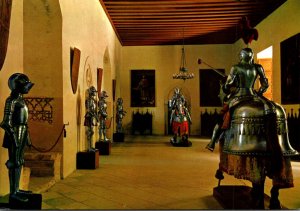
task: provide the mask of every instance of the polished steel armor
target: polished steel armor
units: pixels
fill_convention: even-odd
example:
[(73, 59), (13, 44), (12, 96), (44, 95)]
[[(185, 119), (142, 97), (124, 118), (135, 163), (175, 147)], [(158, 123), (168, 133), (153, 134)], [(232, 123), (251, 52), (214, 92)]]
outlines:
[(122, 119), (123, 119), (126, 113), (126, 112), (123, 108), (123, 100), (122, 98), (118, 98), (117, 100), (116, 113), (116, 132), (118, 133), (122, 133), (123, 131), (122, 123)]
[(86, 111), (84, 124), (87, 128), (86, 132), (88, 143), (88, 151), (94, 151), (95, 149), (92, 145), (92, 137), (94, 133), (94, 131), (93, 126), (97, 125), (98, 120), (97, 111), (97, 104), (96, 100), (97, 92), (94, 86), (92, 86), (86, 91), (88, 92), (88, 96), (85, 102)]
[[(274, 102), (267, 99), (262, 95), (267, 89), (269, 85), (262, 66), (258, 64), (253, 64), (253, 53), (250, 48), (246, 48), (241, 51), (240, 56), (241, 61), (232, 67), (231, 71), (223, 88), (224, 92), (229, 93), (230, 87), (236, 87), (235, 91), (229, 99), (228, 103), (231, 115), (231, 128), (225, 132), (224, 152), (233, 154), (250, 155), (270, 155), (271, 153), (267, 146), (267, 137), (265, 124), (268, 119), (267, 115), (276, 115), (277, 122), (275, 122), (273, 127), (280, 128), (280, 130), (285, 132), (281, 134), (277, 133), (280, 142), (279, 142), (283, 155), (287, 156), (297, 154), (297, 151), (293, 149), (289, 143), (287, 131), (286, 116), (282, 107)], [(254, 83), (259, 76), (261, 86), (258, 91), (254, 91)]]
[(107, 91), (102, 91), (100, 97), (100, 99), (98, 103), (98, 114), (100, 123), (99, 128), (99, 139), (103, 141), (109, 141), (109, 140), (106, 135), (107, 128), (106, 127), (106, 122), (108, 114), (107, 113), (107, 104), (106, 99), (108, 96), (106, 92)]
[(171, 143), (174, 143), (187, 142), (188, 139), (189, 125), (192, 122), (190, 114), (186, 106), (186, 101), (184, 96), (180, 93), (180, 89), (175, 87), (174, 91), (174, 95), (173, 95), (171, 100), (169, 100), (169, 109), (171, 110), (170, 121), (171, 126), (172, 124), (172, 129), (174, 136), (171, 140)]
[(24, 192), (28, 192), (19, 189), (19, 185), (21, 172), (21, 169), (24, 163), (24, 150), (26, 145), (31, 146), (31, 142), (29, 136), (27, 122), (28, 124), (28, 109), (26, 105), (24, 100), (23, 95), (28, 93), (34, 84), (33, 84), (25, 74), (20, 73), (16, 73), (9, 77), (8, 84), (11, 91), (10, 96), (6, 99), (4, 111), (4, 115), (3, 120), (0, 125), (5, 131), (3, 143), (3, 147), (8, 149), (9, 160), (5, 163), (9, 171), (10, 193), (10, 197), (20, 201), (24, 202), (28, 201), (28, 198), (24, 196)]
[[(297, 151), (293, 149), (289, 142), (287, 122), (285, 111), (279, 104), (265, 98), (263, 94), (268, 87), (268, 81), (265, 76), (263, 68), (261, 65), (253, 63), (253, 51), (249, 48), (244, 48), (240, 54), (240, 62), (233, 66), (219, 96), (223, 103), (223, 107), (221, 111), (223, 118), (218, 123), (214, 129), (212, 139), (206, 148), (213, 151), (216, 142), (220, 139), (220, 159), (219, 168), (216, 174), (216, 178), (220, 180), (224, 179), (222, 171), (239, 179), (244, 179), (249, 180), (252, 184), (251, 196), (254, 208), (260, 209), (264, 209), (264, 185), (266, 177), (272, 178), (272, 185), (269, 209), (281, 209), (279, 198), (279, 189), (293, 187), (293, 177), (290, 156), (297, 155)], [(257, 92), (254, 88), (254, 83), (258, 77), (260, 81), (260, 86)]]

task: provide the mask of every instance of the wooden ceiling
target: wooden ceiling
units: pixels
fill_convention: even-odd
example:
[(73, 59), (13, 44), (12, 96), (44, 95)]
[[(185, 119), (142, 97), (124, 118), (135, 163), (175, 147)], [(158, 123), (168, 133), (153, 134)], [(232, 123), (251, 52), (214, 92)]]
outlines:
[(240, 22), (243, 17), (247, 17), (250, 23), (251, 27), (254, 27), (287, 0), (99, 0), (109, 18), (122, 45), (125, 46), (165, 45), (174, 45), (189, 44), (231, 44), (241, 38)]

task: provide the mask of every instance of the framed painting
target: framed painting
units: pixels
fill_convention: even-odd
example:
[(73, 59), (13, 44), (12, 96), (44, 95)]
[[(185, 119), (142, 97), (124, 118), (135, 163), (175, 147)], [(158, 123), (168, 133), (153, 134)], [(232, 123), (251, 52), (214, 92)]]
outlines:
[[(199, 95), (200, 102), (200, 106), (203, 107), (222, 107), (221, 102), (218, 96), (219, 95), (220, 87), (220, 81), (224, 78), (213, 70), (211, 69), (200, 69), (199, 72), (200, 92), (200, 97)], [(225, 69), (216, 69), (223, 73), (225, 73)]]
[(281, 104), (300, 104), (300, 33), (299, 33), (285, 40), (280, 43), (281, 63)]
[(155, 107), (155, 70), (131, 70), (131, 107)]

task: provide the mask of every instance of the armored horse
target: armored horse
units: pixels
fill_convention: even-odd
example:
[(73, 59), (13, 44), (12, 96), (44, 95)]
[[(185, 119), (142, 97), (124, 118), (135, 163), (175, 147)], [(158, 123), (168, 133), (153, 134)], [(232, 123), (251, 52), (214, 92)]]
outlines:
[[(282, 106), (265, 98), (262, 94), (268, 89), (268, 81), (266, 77), (262, 66), (253, 62), (253, 51), (249, 48), (245, 48), (240, 53), (240, 62), (232, 67), (229, 75), (221, 88), (219, 96), (222, 100), (223, 104), (223, 120), (218, 123), (214, 129), (211, 141), (206, 147), (212, 151), (215, 143), (219, 141), (220, 157), (219, 168), (216, 173), (215, 177), (220, 181), (224, 179), (223, 172), (234, 176), (235, 178), (249, 180), (252, 184), (251, 197), (253, 208), (258, 209), (264, 209), (264, 185), (266, 177), (272, 179), (271, 195), (269, 209), (280, 209), (281, 205), (279, 199), (279, 189), (293, 187), (293, 177), (291, 164), (290, 160), (292, 155), (298, 155), (297, 151), (293, 149), (289, 142), (287, 121), (286, 114)], [(253, 88), (255, 81), (259, 77), (261, 86), (257, 91)]]

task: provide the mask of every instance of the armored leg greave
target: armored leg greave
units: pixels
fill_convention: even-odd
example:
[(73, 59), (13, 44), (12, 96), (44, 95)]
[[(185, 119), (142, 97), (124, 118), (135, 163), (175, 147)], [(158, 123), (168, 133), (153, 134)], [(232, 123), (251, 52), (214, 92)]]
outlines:
[(214, 128), (211, 140), (206, 147), (208, 150), (213, 151), (215, 147), (215, 145), (218, 141), (219, 140), (221, 135), (224, 130), (220, 128), (222, 127), (219, 126), (219, 124), (216, 124)]
[(93, 127), (88, 127), (87, 131), (86, 132), (87, 137), (88, 141), (88, 150), (91, 150), (93, 148), (92, 145), (92, 137), (94, 133), (93, 129), (91, 128)]

